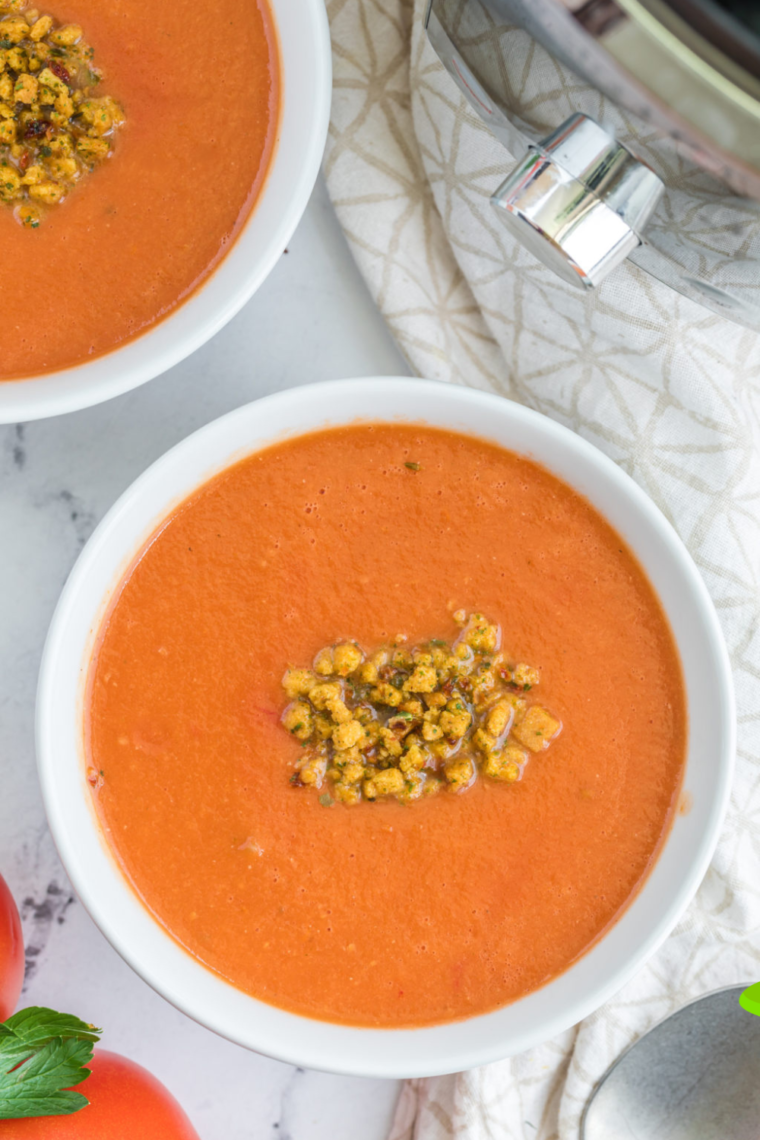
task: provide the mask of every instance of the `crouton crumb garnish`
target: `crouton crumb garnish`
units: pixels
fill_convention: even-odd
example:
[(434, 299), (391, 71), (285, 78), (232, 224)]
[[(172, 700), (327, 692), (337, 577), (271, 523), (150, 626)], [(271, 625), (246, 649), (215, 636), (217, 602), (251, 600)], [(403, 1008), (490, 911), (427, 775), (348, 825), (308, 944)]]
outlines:
[(354, 641), (343, 641), (318, 651), (311, 668), (288, 668), (282, 683), (289, 702), (282, 715), (282, 724), (303, 747), (289, 781), (297, 787), (330, 788), (319, 798), (323, 807), (392, 798), (406, 804), (442, 790), (464, 792), (480, 776), (508, 784), (518, 782), (531, 755), (545, 750), (562, 729), (561, 722), (539, 704), (530, 702), (525, 694), (539, 685), (539, 670), (527, 664), (511, 660), (501, 649), (501, 629), (482, 614), (459, 611), (454, 615), (461, 632), (452, 643), (436, 637), (409, 649), (403, 636), (396, 637), (393, 644), (367, 653)]
[(25, 5), (25, 0), (0, 0), (0, 201), (13, 207), (17, 221), (27, 229), (37, 230), (48, 208), (60, 205), (81, 179), (112, 155), (115, 134), (125, 121), (123, 110), (113, 98), (102, 93), (102, 74), (94, 65), (92, 47), (88, 45), (78, 24), (57, 25), (52, 17)]

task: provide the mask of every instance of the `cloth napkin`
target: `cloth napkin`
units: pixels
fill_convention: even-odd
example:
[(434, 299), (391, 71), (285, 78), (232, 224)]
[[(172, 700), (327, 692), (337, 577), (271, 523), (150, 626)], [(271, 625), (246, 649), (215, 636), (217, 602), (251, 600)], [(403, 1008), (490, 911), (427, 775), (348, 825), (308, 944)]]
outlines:
[[(389, 1140), (577, 1140), (581, 1110), (596, 1080), (625, 1046), (678, 1006), (712, 988), (760, 979), (760, 414), (760, 337), (667, 290), (627, 262), (589, 296), (564, 285), (514, 241), (489, 206), (489, 196), (511, 166), (510, 158), (470, 110), (425, 40), (421, 0), (327, 0), (334, 52), (334, 101), (325, 168), (329, 191), (357, 262), (397, 342), (419, 375), (490, 390), (526, 404), (560, 421), (600, 447), (638, 481), (676, 527), (694, 557), (716, 605), (733, 662), (739, 719), (738, 765), (730, 808), (716, 856), (692, 906), (663, 947), (612, 1001), (574, 1028), (525, 1054), (466, 1073), (405, 1083)], [(655, 224), (688, 229), (722, 273), (747, 271), (746, 247), (760, 241), (760, 215), (752, 227), (751, 207), (721, 201), (722, 191), (677, 155), (670, 140), (612, 106), (553, 60), (521, 30), (504, 33), (503, 100), (533, 125), (548, 131), (577, 109), (607, 122), (668, 181), (669, 191)]]

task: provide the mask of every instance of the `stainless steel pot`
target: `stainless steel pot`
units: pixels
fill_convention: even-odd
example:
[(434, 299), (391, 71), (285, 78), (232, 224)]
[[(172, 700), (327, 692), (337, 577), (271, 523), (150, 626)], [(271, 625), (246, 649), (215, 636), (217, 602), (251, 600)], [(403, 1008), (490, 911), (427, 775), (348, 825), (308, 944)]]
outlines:
[[(505, 0), (430, 0), (426, 21), (430, 41), (460, 90), (516, 162), (492, 196), (492, 204), (515, 235), (562, 278), (581, 289), (593, 288), (627, 257), (656, 279), (735, 322), (760, 330), (760, 5), (749, 0)], [(600, 96), (597, 117), (578, 112), (547, 130), (522, 107), (511, 105), (504, 69), (510, 67), (509, 37), (525, 32)], [(619, 137), (614, 121), (621, 109), (652, 127), (680, 159), (677, 172), (651, 148), (646, 161)], [(700, 177), (684, 189), (683, 164), (695, 169)]]

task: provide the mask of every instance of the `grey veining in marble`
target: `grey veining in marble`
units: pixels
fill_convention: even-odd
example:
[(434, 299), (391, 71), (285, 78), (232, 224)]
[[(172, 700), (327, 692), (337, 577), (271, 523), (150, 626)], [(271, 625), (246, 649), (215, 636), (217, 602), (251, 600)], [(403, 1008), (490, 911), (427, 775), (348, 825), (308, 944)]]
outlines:
[(56, 419), (0, 429), (0, 867), (21, 906), (27, 951), (27, 979), (23, 1004), (45, 1004), (68, 1010), (106, 1028), (103, 1045), (126, 1054), (151, 1068), (181, 1100), (204, 1140), (381, 1140), (386, 1136), (397, 1093), (397, 1083), (335, 1077), (296, 1069), (243, 1050), (198, 1027), (152, 992), (117, 956), (73, 896), (46, 828), (34, 763), (33, 720), (36, 677), (46, 630), (62, 585), (90, 532), (115, 499), (149, 463), (196, 428), (242, 403), (280, 389), (341, 376), (403, 373), (407, 370), (366, 291), (320, 184), (288, 251), (262, 289), (222, 333), (182, 365), (140, 389), (98, 407)]

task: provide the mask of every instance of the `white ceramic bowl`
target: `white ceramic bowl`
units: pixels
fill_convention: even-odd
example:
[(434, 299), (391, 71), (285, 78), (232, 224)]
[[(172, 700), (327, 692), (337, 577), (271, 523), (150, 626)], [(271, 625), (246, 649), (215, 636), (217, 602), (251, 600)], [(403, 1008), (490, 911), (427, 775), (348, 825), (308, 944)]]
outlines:
[[(40, 777), (50, 825), (65, 867), (82, 902), (115, 948), (151, 986), (191, 1017), (233, 1041), (291, 1063), (343, 1073), (391, 1077), (441, 1073), (472, 1067), (524, 1050), (581, 1020), (619, 989), (668, 934), (697, 889), (714, 850), (729, 793), (734, 753), (734, 718), (730, 668), (714, 609), (692, 560), (668, 522), (635, 483), (598, 450), (558, 424), (515, 403), (469, 389), (406, 379), (366, 379), (314, 385), (278, 394), (240, 408), (195, 433), (150, 467), (117, 502), (91, 537), (72, 572), (55, 613), (43, 657), (37, 706), (37, 744)], [(540, 990), (495, 1012), (442, 1026), (411, 1030), (357, 1029), (306, 1019), (260, 1002), (237, 991), (182, 950), (142, 906), (118, 870), (97, 825), (83, 760), (83, 689), (91, 651), (106, 605), (134, 556), (162, 518), (202, 483), (228, 464), (276, 439), (358, 419), (422, 422), (473, 434), (535, 458), (589, 499), (627, 541), (645, 569), (669, 617), (683, 664), (688, 703), (689, 740), (684, 792), (690, 810), (677, 814), (669, 838), (642, 890), (615, 926), (575, 966)]]
[(212, 337), (240, 310), (266, 278), (283, 252), (306, 207), (320, 167), (329, 119), (331, 91), (331, 49), (324, 0), (268, 0), (275, 22), (280, 55), (281, 103), (277, 135), (267, 179), (246, 225), (219, 266), (193, 295), (168, 317), (132, 341), (97, 359), (42, 376), (0, 383), (0, 423), (24, 421), (61, 414), (102, 402), (144, 383), (180, 362)]

